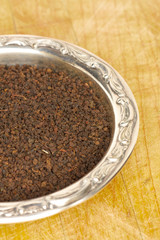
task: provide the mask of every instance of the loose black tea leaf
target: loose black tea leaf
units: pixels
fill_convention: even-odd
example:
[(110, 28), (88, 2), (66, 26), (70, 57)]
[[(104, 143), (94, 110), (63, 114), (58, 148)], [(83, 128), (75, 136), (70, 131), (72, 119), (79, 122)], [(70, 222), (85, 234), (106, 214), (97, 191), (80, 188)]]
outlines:
[(110, 106), (107, 102), (103, 103), (97, 91), (94, 89), (92, 81), (86, 81), (77, 74), (57, 69), (56, 67), (48, 68), (39, 68), (35, 66), (24, 65), (8, 66), (1, 65), (0, 68), (0, 201), (12, 201), (29, 199), (42, 196), (59, 190), (73, 183), (82, 177), (94, 168), (101, 159), (106, 151), (111, 141), (114, 124), (112, 111)]

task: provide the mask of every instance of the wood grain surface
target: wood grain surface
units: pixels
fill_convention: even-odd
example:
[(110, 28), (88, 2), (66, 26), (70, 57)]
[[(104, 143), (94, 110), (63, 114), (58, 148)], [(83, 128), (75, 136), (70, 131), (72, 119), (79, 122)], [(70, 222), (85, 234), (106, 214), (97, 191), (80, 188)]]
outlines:
[(135, 148), (130, 158), (127, 163), (120, 172), (103, 190), (91, 199), (78, 206), (54, 216), (41, 220), (20, 224), (0, 225), (0, 240), (83, 240), (130, 240), (134, 239), (139, 240), (160, 240), (160, 0), (59, 0), (0, 0), (0, 34), (30, 34), (46, 36), (61, 39), (78, 45), (94, 53), (108, 62), (124, 77), (131, 89), (136, 99), (138, 105), (140, 116), (140, 128), (138, 140)]

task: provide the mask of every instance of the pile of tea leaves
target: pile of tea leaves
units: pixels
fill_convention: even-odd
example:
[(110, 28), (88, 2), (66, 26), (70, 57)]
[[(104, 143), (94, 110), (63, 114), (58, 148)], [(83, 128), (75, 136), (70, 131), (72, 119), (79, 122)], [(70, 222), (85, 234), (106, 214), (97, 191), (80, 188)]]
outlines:
[(60, 70), (53, 66), (50, 68), (39, 68), (35, 66), (25, 65), (8, 66), (0, 65), (0, 201), (11, 201), (24, 200), (42, 196), (59, 190), (73, 183), (82, 177), (94, 168), (104, 155), (111, 141), (113, 126), (113, 120), (111, 107), (107, 102), (104, 104), (100, 96), (94, 88), (92, 82), (81, 78), (78, 74), (72, 73), (65, 70)]

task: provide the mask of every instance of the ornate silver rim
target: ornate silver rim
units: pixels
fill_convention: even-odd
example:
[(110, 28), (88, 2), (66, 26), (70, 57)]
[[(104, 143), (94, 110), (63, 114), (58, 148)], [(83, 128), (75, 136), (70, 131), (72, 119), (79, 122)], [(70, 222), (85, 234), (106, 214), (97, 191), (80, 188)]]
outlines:
[(53, 55), (55, 50), (65, 62), (68, 62), (68, 58), (76, 62), (77, 66), (81, 64), (81, 69), (83, 68), (91, 75), (96, 72), (100, 78), (95, 80), (98, 82), (109, 97), (115, 116), (115, 130), (112, 142), (109, 149), (101, 161), (92, 171), (77, 182), (62, 190), (52, 194), (42, 197), (30, 200), (17, 202), (0, 203), (0, 223), (11, 223), (29, 221), (53, 215), (79, 203), (91, 197), (103, 188), (118, 172), (127, 160), (132, 151), (137, 139), (139, 126), (139, 117), (137, 105), (131, 91), (121, 76), (108, 64), (93, 54), (77, 46), (63, 41), (42, 37), (27, 35), (8, 35), (4, 36), (0, 36), (0, 49), (15, 46), (18, 48), (28, 48), (36, 51), (47, 48)]

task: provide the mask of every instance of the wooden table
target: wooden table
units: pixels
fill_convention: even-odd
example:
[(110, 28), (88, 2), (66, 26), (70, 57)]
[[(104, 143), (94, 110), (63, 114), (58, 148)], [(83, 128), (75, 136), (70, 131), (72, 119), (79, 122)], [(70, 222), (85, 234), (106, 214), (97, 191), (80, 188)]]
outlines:
[(91, 199), (78, 206), (52, 217), (37, 221), (20, 224), (0, 225), (0, 240), (42, 240), (60, 240), (120, 240), (133, 239), (160, 240), (160, 120), (160, 4), (160, 0), (58, 0), (0, 0), (0, 34), (32, 34), (52, 37), (65, 40), (83, 47), (94, 53), (105, 60), (113, 66), (126, 80), (133, 92), (139, 108), (140, 118), (140, 130), (137, 144), (128, 162), (117, 176), (99, 193)]

